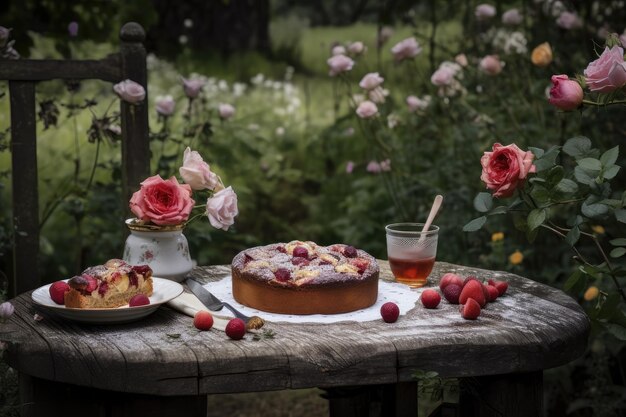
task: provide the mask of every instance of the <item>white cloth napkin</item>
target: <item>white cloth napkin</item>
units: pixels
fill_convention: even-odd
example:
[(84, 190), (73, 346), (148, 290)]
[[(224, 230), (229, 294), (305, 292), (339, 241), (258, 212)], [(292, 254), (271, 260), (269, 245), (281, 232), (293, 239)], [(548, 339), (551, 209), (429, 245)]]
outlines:
[(168, 306), (184, 314), (189, 316), (194, 317), (197, 312), (201, 310), (208, 310), (202, 303), (193, 293), (183, 292), (182, 294), (175, 298), (171, 300), (167, 303)]

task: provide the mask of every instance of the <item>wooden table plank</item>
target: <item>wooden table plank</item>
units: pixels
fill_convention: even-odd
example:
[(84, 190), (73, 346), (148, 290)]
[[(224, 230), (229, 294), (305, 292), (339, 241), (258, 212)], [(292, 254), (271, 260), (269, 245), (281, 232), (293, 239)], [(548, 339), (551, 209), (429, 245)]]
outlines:
[[(31, 319), (35, 311), (28, 292), (13, 300), (17, 310), (4, 328), (14, 332), (0, 330), (0, 340), (9, 341), (8, 362), (21, 372), (40, 378), (103, 389), (171, 396), (213, 393), (245, 392), (312, 387), (333, 387), (410, 382), (416, 369), (438, 371), (442, 376), (455, 377), (481, 376), (535, 371), (566, 363), (581, 354), (586, 346), (589, 324), (586, 315), (576, 302), (559, 291), (524, 278), (501, 272), (486, 271), (438, 262), (430, 280), (435, 283), (444, 272), (454, 271), (466, 275), (475, 274), (481, 278), (496, 277), (510, 282), (508, 295), (487, 306), (477, 321), (468, 321), (461, 318), (457, 307), (443, 302), (437, 310), (427, 310), (418, 302), (415, 308), (392, 325), (379, 320), (363, 323), (348, 322), (329, 324), (266, 323), (266, 327), (276, 332), (275, 339), (232, 341), (219, 331), (199, 332), (192, 325), (192, 319), (168, 308), (162, 308), (152, 315), (138, 322), (121, 325), (101, 326), (72, 323), (44, 313), (45, 319), (37, 323)], [(195, 268), (193, 276), (203, 282), (220, 280), (230, 272), (227, 266)], [(390, 279), (387, 262), (381, 261), (381, 279)], [(167, 335), (178, 334), (176, 339)]]

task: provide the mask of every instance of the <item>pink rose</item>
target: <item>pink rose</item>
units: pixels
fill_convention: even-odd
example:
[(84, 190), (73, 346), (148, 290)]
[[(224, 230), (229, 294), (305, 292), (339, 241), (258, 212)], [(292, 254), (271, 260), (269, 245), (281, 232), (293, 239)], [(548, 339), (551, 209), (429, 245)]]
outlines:
[(518, 186), (523, 183), (528, 174), (536, 172), (536, 168), (532, 163), (534, 156), (530, 151), (524, 152), (514, 144), (503, 146), (498, 143), (493, 145), (492, 152), (485, 152), (481, 159), (482, 170), (481, 179), (486, 185), (488, 189), (493, 190), (493, 197), (508, 197), (512, 195)]
[(70, 37), (76, 37), (78, 34), (79, 26), (77, 22), (75, 21), (73, 21), (69, 23), (68, 28), (68, 33)]
[(502, 23), (506, 25), (513, 26), (519, 25), (522, 22), (523, 18), (522, 14), (520, 13), (518, 9), (514, 8), (503, 13), (502, 18)]
[(203, 159), (197, 151), (193, 151), (187, 146), (183, 156), (183, 165), (179, 168), (179, 172), (185, 183), (189, 185), (194, 190), (203, 190), (207, 189), (215, 191), (221, 184), (217, 175), (211, 171), (210, 166)]
[(378, 72), (373, 73), (369, 73), (365, 75), (362, 79), (359, 84), (360, 87), (366, 90), (372, 90), (379, 86), (384, 82), (384, 78), (380, 76)]
[(425, 110), (429, 105), (432, 98), (428, 95), (421, 99), (412, 95), (407, 97), (406, 102), (408, 106), (410, 111), (413, 112), (420, 110)]
[(559, 16), (556, 21), (557, 25), (562, 28), (568, 30), (577, 29), (582, 27), (582, 22), (578, 15), (573, 12), (563, 11)]
[(230, 186), (219, 191), (207, 200), (206, 209), (206, 213), (212, 226), (218, 229), (227, 230), (230, 226), (234, 224), (234, 217), (238, 215), (237, 196)]
[(337, 45), (333, 47), (331, 53), (333, 56), (336, 55), (345, 55), (346, 53), (346, 49), (344, 46), (340, 45)]
[(475, 15), (477, 19), (477, 20), (482, 21), (488, 20), (496, 15), (496, 10), (494, 6), (489, 4), (480, 4), (476, 7), (475, 11)]
[(480, 70), (488, 75), (493, 76), (499, 74), (502, 70), (503, 66), (497, 55), (488, 55), (481, 59), (479, 66)]
[(549, 93), (549, 103), (562, 110), (567, 111), (573, 110), (577, 108), (582, 104), (583, 98), (583, 91), (578, 81), (570, 80), (567, 75), (552, 75), (551, 80), (553, 85)]
[(381, 171), (387, 171), (385, 172), (391, 171), (391, 162), (389, 158), (386, 159), (380, 162), (380, 167)]
[(460, 66), (465, 67), (468, 65), (468, 60), (466, 55), (462, 53), (455, 56), (455, 62), (460, 65)]
[(622, 46), (622, 47), (626, 48), (626, 29), (620, 36), (619, 34), (619, 39)]
[(348, 161), (346, 165), (346, 166), (345, 170), (347, 174), (351, 174), (353, 172), (354, 168), (355, 165), (353, 161)]
[(377, 40), (378, 45), (381, 46), (384, 44), (393, 36), (394, 32), (393, 28), (392, 28), (388, 26), (383, 26), (378, 33)]
[(358, 41), (351, 43), (348, 47), (348, 52), (353, 55), (359, 55), (365, 52), (366, 48), (363, 42)]
[(183, 86), (184, 91), (187, 97), (193, 99), (197, 97), (207, 81), (198, 78), (186, 79), (182, 78)]
[(192, 193), (190, 185), (186, 184), (179, 184), (176, 178), (172, 177), (167, 180), (163, 180), (159, 175), (155, 175), (144, 180), (139, 191), (135, 192), (131, 198), (129, 206), (132, 212), (141, 220), (151, 222), (157, 225), (174, 225), (182, 223), (188, 219), (195, 202), (191, 197)]
[(350, 58), (344, 55), (335, 55), (327, 60), (327, 64), (328, 64), (330, 68), (329, 75), (331, 76), (335, 76), (341, 73), (351, 70), (355, 62)]
[(391, 51), (395, 60), (400, 61), (406, 59), (412, 58), (419, 54), (422, 50), (418, 43), (414, 37), (410, 37), (401, 41), (391, 48)]
[(356, 111), (357, 115), (361, 118), (365, 119), (374, 117), (378, 113), (378, 109), (375, 103), (367, 100), (360, 103)]
[(606, 47), (600, 57), (588, 65), (584, 72), (586, 83), (590, 90), (595, 92), (608, 93), (623, 87), (626, 83), (626, 64), (624, 61), (624, 51), (622, 47), (614, 46), (611, 48)]
[(131, 80), (127, 79), (118, 83), (113, 86), (113, 89), (118, 96), (123, 100), (129, 103), (134, 104), (138, 103), (144, 100), (146, 93), (144, 87), (137, 83)]
[(366, 168), (366, 171), (370, 173), (380, 173), (381, 171), (381, 166), (377, 161), (373, 160), (369, 162)]
[(171, 116), (174, 112), (176, 103), (171, 95), (165, 96), (160, 96), (156, 98), (155, 102), (155, 106), (157, 113), (163, 116)]
[(451, 84), (454, 78), (455, 72), (451, 67), (447, 66), (441, 66), (431, 75), (431, 83), (437, 86), (446, 86)]
[(218, 109), (219, 117), (224, 120), (230, 119), (230, 118), (234, 116), (235, 112), (235, 107), (229, 104), (220, 104)]

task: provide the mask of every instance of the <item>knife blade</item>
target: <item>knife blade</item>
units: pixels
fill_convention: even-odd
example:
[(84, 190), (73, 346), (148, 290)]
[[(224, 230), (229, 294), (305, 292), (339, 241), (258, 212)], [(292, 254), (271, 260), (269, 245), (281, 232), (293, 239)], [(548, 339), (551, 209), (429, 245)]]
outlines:
[(214, 296), (199, 283), (192, 279), (187, 279), (186, 282), (187, 285), (192, 292), (209, 310), (214, 311), (218, 311), (222, 309), (224, 305), (221, 301)]

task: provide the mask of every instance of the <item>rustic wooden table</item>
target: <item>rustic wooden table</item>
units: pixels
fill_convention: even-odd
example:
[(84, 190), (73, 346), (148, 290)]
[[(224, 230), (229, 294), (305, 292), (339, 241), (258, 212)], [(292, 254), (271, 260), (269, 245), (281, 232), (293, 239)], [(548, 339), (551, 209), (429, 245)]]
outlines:
[[(437, 310), (427, 310), (419, 304), (394, 324), (387, 324), (380, 320), (362, 323), (312, 324), (267, 323), (266, 328), (276, 331), (274, 339), (231, 341), (220, 331), (199, 332), (192, 326), (192, 319), (169, 308), (162, 308), (142, 321), (120, 325), (86, 325), (63, 320), (37, 310), (28, 292), (14, 299), (15, 313), (6, 324), (0, 326), (0, 340), (6, 341), (7, 362), (19, 372), (24, 415), (149, 415), (153, 417), (163, 415), (206, 416), (206, 394), (262, 391), (316, 387), (328, 388), (331, 415), (416, 415), (417, 399), (416, 383), (412, 376), (416, 370), (432, 370), (444, 377), (460, 377), (471, 389), (461, 396), (461, 415), (537, 416), (542, 414), (542, 370), (564, 364), (580, 356), (586, 349), (589, 325), (586, 315), (575, 301), (560, 291), (519, 276), (438, 262), (430, 279), (433, 284), (446, 272), (505, 280), (510, 284), (507, 295), (488, 306), (476, 321), (462, 320), (457, 307), (444, 301)], [(197, 281), (208, 282), (221, 279), (230, 272), (227, 266), (197, 267), (191, 274)], [(386, 260), (381, 262), (381, 279), (392, 280)], [(45, 317), (40, 322), (32, 319), (36, 312)]]

